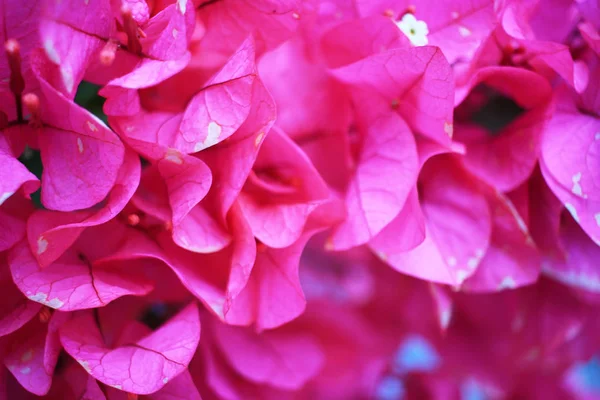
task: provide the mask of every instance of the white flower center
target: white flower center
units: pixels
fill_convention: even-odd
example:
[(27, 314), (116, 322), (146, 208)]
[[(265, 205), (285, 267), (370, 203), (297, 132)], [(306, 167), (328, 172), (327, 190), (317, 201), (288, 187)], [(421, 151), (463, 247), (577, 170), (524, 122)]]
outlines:
[(429, 33), (427, 24), (423, 21), (417, 20), (414, 15), (410, 13), (406, 13), (400, 21), (396, 22), (396, 24), (401, 31), (406, 35), (414, 46), (423, 46), (428, 44), (427, 34)]

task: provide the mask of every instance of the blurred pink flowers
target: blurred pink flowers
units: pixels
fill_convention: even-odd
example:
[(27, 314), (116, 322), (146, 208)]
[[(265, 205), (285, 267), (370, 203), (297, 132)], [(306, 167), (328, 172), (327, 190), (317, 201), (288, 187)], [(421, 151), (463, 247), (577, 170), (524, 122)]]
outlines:
[(600, 6), (594, 0), (330, 0), (28, 0), (19, 2), (0, 0), (0, 25), (5, 53), (0, 59), (0, 358), (0, 399), (228, 399), (600, 399), (600, 165)]

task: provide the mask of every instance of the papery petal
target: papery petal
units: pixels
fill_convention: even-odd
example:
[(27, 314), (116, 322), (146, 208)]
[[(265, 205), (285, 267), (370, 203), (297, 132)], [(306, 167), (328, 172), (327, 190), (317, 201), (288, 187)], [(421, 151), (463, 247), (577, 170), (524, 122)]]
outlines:
[[(91, 313), (82, 314), (69, 322), (60, 330), (60, 339), (66, 351), (81, 364), (93, 377), (107, 385), (132, 393), (143, 394), (153, 393), (164, 387), (167, 383), (185, 371), (198, 345), (200, 337), (200, 322), (197, 307), (193, 302), (157, 330), (134, 343), (121, 346), (114, 349), (107, 348)], [(128, 368), (133, 363), (140, 368), (133, 369)]]
[[(73, 213), (64, 213), (41, 210), (36, 211), (28, 220), (27, 233), (30, 247), (40, 266), (45, 267), (53, 262), (78, 238), (81, 233), (86, 228), (100, 225), (109, 221), (121, 212), (136, 190), (139, 183), (141, 170), (139, 158), (136, 154), (130, 151), (126, 151), (124, 161), (121, 167), (115, 184), (101, 208), (92, 211)], [(40, 243), (45, 243), (41, 252)]]
[(566, 255), (565, 259), (555, 258), (546, 259), (543, 265), (543, 273), (550, 278), (568, 286), (585, 291), (596, 293), (600, 293), (600, 276), (597, 268), (596, 261), (600, 255), (600, 247), (595, 243), (586, 235), (572, 218), (568, 218), (566, 222), (561, 228), (560, 239)]
[(324, 362), (323, 355), (314, 339), (305, 335), (288, 335), (271, 332), (258, 334), (246, 328), (233, 327), (219, 324), (216, 327), (216, 344), (232, 367), (245, 378), (257, 383), (265, 383), (279, 388), (291, 390), (300, 388), (309, 380), (315, 376), (322, 367)]
[(9, 263), (14, 280), (18, 287), (29, 299), (56, 309), (67, 311), (98, 307), (105, 305), (117, 298), (126, 295), (145, 295), (152, 289), (151, 283), (140, 278), (140, 274), (133, 274), (125, 268), (97, 268), (88, 260), (82, 259), (74, 249), (67, 252), (55, 262), (45, 268), (41, 269), (26, 243), (22, 242), (11, 250), (9, 254)]
[(525, 109), (524, 113), (494, 135), (480, 126), (456, 124), (455, 139), (468, 147), (464, 159), (465, 167), (497, 189), (503, 191), (510, 191), (524, 182), (531, 174), (537, 162), (539, 146), (543, 130), (552, 110), (550, 104), (551, 88), (547, 81), (539, 75), (526, 70), (508, 67), (490, 67), (479, 69), (468, 85), (473, 88), (478, 84), (483, 83), (499, 91), (502, 95), (510, 97), (521, 107)]
[(475, 273), (465, 281), (462, 289), (470, 291), (490, 291), (512, 289), (534, 283), (537, 279), (541, 270), (541, 257), (528, 231), (527, 225), (519, 215), (513, 204), (506, 197), (499, 194), (489, 194), (489, 204), (492, 215), (492, 232), (489, 246)]
[(17, 330), (23, 326), (35, 316), (41, 308), (41, 304), (26, 299), (18, 290), (12, 279), (8, 266), (5, 262), (4, 257), (0, 257), (0, 289), (3, 294), (0, 307), (0, 336), (5, 336)]
[(453, 99), (454, 84), (450, 65), (438, 48), (427, 46), (407, 49), (396, 49), (374, 55), (352, 64), (330, 71), (336, 78), (346, 83), (378, 94), (388, 103), (390, 108), (396, 109), (414, 130), (442, 144), (449, 144), (452, 131)]
[(237, 132), (220, 145), (209, 148), (199, 154), (199, 158), (203, 160), (210, 168), (213, 174), (213, 186), (207, 197), (208, 201), (214, 205), (211, 214), (223, 220), (240, 192), (250, 172), (264, 138), (271, 128), (275, 120), (275, 105), (271, 97), (260, 81), (255, 81), (252, 91), (252, 105), (247, 118)]
[(10, 345), (10, 351), (4, 356), (4, 363), (8, 369), (24, 388), (30, 392), (40, 396), (45, 395), (49, 390), (52, 383), (52, 376), (57, 359), (47, 360), (45, 352), (47, 331), (45, 326), (35, 318), (27, 325), (21, 329), (19, 336), (13, 336)]
[(0, 206), (4, 202), (21, 188), (26, 196), (36, 191), (39, 187), (39, 180), (22, 164), (14, 157), (7, 141), (4, 136), (0, 136)]
[[(412, 187), (415, 183), (418, 170), (417, 152), (413, 137), (408, 127), (401, 117), (385, 108), (383, 112), (372, 112), (361, 121), (360, 129), (364, 129), (364, 139), (354, 175), (346, 191), (347, 220), (335, 229), (331, 238), (330, 248), (343, 249), (365, 243), (377, 235), (401, 210)], [(395, 182), (392, 186), (389, 182)]]
[(541, 168), (547, 183), (554, 193), (563, 203), (586, 232), (594, 241), (600, 241), (600, 176), (598, 165), (600, 165), (600, 141), (597, 136), (600, 129), (600, 121), (593, 117), (581, 114), (556, 113), (547, 127), (542, 144)]
[(273, 129), (264, 141), (253, 168), (255, 174), (265, 173), (268, 179), (272, 179), (274, 184), (281, 183), (282, 187), (289, 188), (290, 192), (286, 193), (266, 186), (261, 188), (247, 182), (244, 192), (239, 199), (241, 208), (248, 221), (256, 238), (268, 246), (276, 248), (287, 247), (297, 240), (301, 235), (309, 215), (315, 208), (329, 197), (329, 189), (309, 160), (296, 144), (283, 132), (278, 129)]
[(302, 42), (298, 40), (290, 40), (261, 58), (259, 65), (259, 71), (265, 85), (273, 97), (277, 105), (277, 125), (294, 138), (319, 132), (330, 132), (344, 129), (349, 123), (350, 103), (342, 85), (329, 76), (324, 66), (312, 63)]
[[(457, 61), (470, 61), (480, 44), (492, 31), (497, 24), (494, 5), (494, 1), (490, 0), (459, 1), (455, 2), (441, 3), (434, 0), (422, 0), (415, 3), (418, 19), (427, 24), (429, 33), (427, 37), (430, 45), (439, 46), (451, 65)], [(357, 0), (356, 4), (359, 14), (363, 16), (372, 15), (381, 15), (388, 10), (393, 11), (399, 19), (405, 11), (409, 4), (414, 4), (406, 1), (399, 2), (390, 0)]]
[(491, 220), (489, 207), (483, 194), (469, 174), (462, 170), (458, 163), (447, 156), (438, 156), (428, 161), (421, 176), (422, 193), (420, 193), (422, 210), (426, 223), (425, 239), (419, 246), (409, 251), (386, 256), (385, 261), (394, 268), (409, 275), (434, 282), (459, 285), (474, 272), (488, 248), (491, 234)]

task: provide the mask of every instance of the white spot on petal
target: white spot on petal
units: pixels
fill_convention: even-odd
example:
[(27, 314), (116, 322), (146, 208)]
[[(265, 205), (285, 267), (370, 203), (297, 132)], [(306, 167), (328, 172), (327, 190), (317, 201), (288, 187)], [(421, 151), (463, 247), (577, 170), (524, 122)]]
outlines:
[(582, 188), (579, 182), (580, 182), (582, 176), (581, 172), (576, 173), (578, 174), (573, 175), (572, 180), (573, 184), (572, 191), (575, 195), (581, 196), (583, 195)]
[(55, 49), (53, 41), (50, 39), (48, 39), (44, 41), (44, 48), (48, 57), (53, 63), (58, 64), (61, 62), (60, 57)]
[(87, 125), (90, 130), (94, 132), (98, 131), (98, 129), (95, 124), (91, 121), (86, 121)]
[(450, 308), (443, 310), (440, 315), (440, 323), (443, 329), (446, 329), (449, 325), (451, 318), (452, 314), (452, 310), (453, 309)]
[(444, 130), (447, 135), (451, 138), (453, 137), (453, 124), (448, 122), (445, 122), (444, 125)]
[(424, 21), (417, 20), (414, 15), (410, 13), (406, 13), (399, 22), (395, 23), (398, 27), (409, 39), (414, 46), (423, 46), (428, 44), (428, 40), (427, 36), (429, 32), (427, 25)]
[(479, 263), (480, 259), (476, 257), (472, 257), (474, 258), (469, 258), (467, 262), (467, 267), (471, 269), (473, 269), (477, 267)]
[[(598, 213), (594, 215), (594, 217), (598, 226), (600, 227), (600, 213)], [(1, 201), (0, 203), (1, 205)]]
[(0, 205), (2, 204), (10, 197), (15, 193), (13, 192), (7, 192), (0, 195)]
[(122, 385), (117, 384), (115, 385), (110, 385), (114, 388), (120, 390), (122, 389)]
[(38, 302), (47, 306), (51, 308), (57, 309), (61, 308), (64, 304), (64, 302), (63, 302), (57, 298), (51, 299), (52, 300), (47, 300), (47, 294), (45, 293), (39, 292), (34, 295), (29, 295), (28, 298), (33, 301)]
[(64, 85), (68, 92), (68, 93), (72, 93), (74, 86), (74, 78), (71, 70), (70, 67), (61, 67), (60, 70), (63, 82)]
[(173, 149), (168, 149), (166, 155), (165, 154), (165, 159), (179, 165), (183, 164), (183, 160), (180, 153), (177, 150)]
[(92, 370), (91, 369), (88, 362), (84, 360), (77, 360), (77, 361), (88, 373)]
[(462, 37), (466, 37), (470, 36), (472, 32), (467, 28), (463, 26), (460, 26), (458, 27), (459, 33)]
[(574, 206), (570, 203), (565, 203), (565, 207), (570, 213), (577, 223), (578, 221), (579, 223), (579, 218), (577, 212), (577, 211)]
[(177, 0), (177, 4), (181, 13), (184, 14), (185, 14), (187, 6), (187, 0)]
[(595, 140), (600, 140), (600, 132), (599, 132), (595, 134)]
[(164, 377), (166, 378), (163, 378), (162, 382), (165, 384), (169, 383), (168, 382), (168, 378)]
[(497, 290), (512, 289), (516, 287), (516, 284), (513, 278), (509, 276), (508, 276), (504, 278), (498, 286)]
[(177, 29), (173, 29), (172, 31), (172, 35), (175, 40), (178, 37), (179, 33), (179, 31)]
[(29, 367), (25, 367), (20, 370), (20, 373), (26, 375), (30, 373), (31, 372), (31, 368)]
[(387, 255), (382, 251), (377, 251), (376, 254), (379, 259), (385, 262), (387, 261)]
[(82, 138), (77, 138), (77, 145), (79, 153), (83, 153), (84, 149), (83, 143), (81, 139)]
[(456, 278), (458, 285), (461, 285), (466, 279), (469, 275), (469, 272), (464, 270), (458, 270), (456, 274)]
[(255, 147), (258, 147), (261, 143), (265, 135), (265, 133), (266, 132), (262, 131), (257, 136), (255, 139), (255, 143), (254, 141)]
[(207, 131), (207, 135), (202, 143), (201, 141), (195, 145), (194, 150), (196, 152), (200, 151), (213, 145), (217, 143), (219, 138), (222, 131), (222, 127), (217, 123), (212, 121), (208, 124)]
[(457, 259), (455, 257), (451, 256), (449, 257), (448, 257), (446, 261), (449, 266), (453, 267), (457, 265)]
[(37, 244), (37, 254), (40, 255), (44, 253), (47, 250), (48, 246), (48, 242), (42, 235), (38, 237)]

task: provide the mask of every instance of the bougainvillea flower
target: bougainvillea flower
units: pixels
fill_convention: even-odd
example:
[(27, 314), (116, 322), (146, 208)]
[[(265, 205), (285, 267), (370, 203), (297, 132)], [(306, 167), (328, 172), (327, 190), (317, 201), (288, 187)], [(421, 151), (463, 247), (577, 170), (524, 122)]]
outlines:
[(53, 313), (48, 321), (43, 322), (41, 319), (35, 318), (15, 333), (7, 338), (6, 346), (8, 350), (4, 356), (4, 364), (17, 380), (26, 390), (39, 396), (45, 395), (51, 387), (53, 374), (61, 350), (61, 346), (58, 334), (58, 330), (69, 317), (67, 313)]
[(39, 39), (36, 34), (40, 16), (40, 10), (35, 1), (24, 1), (17, 4), (13, 4), (3, 1), (0, 10), (0, 26), (3, 49), (6, 53), (0, 60), (0, 111), (6, 115), (9, 121), (18, 120), (22, 122), (24, 114), (21, 99), (22, 94), (37, 91), (38, 85), (33, 74), (29, 60), (29, 56), (34, 49), (39, 46)]
[[(189, 77), (186, 72), (176, 75), (185, 65), (179, 65), (175, 68), (165, 69), (159, 64), (148, 65), (144, 71), (136, 70), (130, 74), (112, 81), (100, 94), (108, 98), (105, 110), (111, 122), (125, 139), (131, 138), (172, 148), (184, 153), (195, 153), (217, 144), (232, 135), (245, 121), (252, 106), (253, 101), (253, 86), (261, 84), (256, 77), (254, 42), (251, 38), (242, 43), (240, 47), (213, 77), (206, 82), (200, 82), (196, 92), (190, 92), (190, 98), (175, 104), (164, 102), (162, 94), (189, 84)], [(141, 110), (142, 105), (157, 97), (161, 99), (160, 103), (152, 104), (152, 108)], [(145, 92), (131, 93), (131, 90), (148, 88)], [(160, 82), (172, 75), (170, 80), (161, 85)], [(143, 122), (148, 116), (156, 120)], [(148, 73), (154, 79), (147, 79)], [(122, 107), (129, 102), (127, 109)]]
[(600, 165), (599, 152), (600, 141), (598, 133), (600, 129), (600, 120), (595, 116), (580, 112), (574, 105), (570, 97), (567, 95), (562, 98), (559, 108), (550, 121), (544, 133), (541, 156), (541, 169), (548, 185), (588, 235), (596, 242), (600, 243), (600, 216), (598, 208), (600, 204), (600, 177), (596, 166)]
[(449, 3), (441, 3), (430, 0), (406, 1), (376, 0), (378, 1), (358, 0), (357, 5), (360, 16), (384, 15), (397, 21), (398, 27), (403, 30), (403, 21), (419, 21), (413, 29), (414, 34), (409, 27), (407, 36), (412, 37), (420, 35), (418, 41), (411, 40), (415, 46), (421, 46), (427, 44), (438, 46), (451, 64), (458, 62), (469, 62), (483, 40), (485, 40), (497, 24), (493, 1), (488, 0), (466, 1), (461, 1)]
[(32, 214), (27, 223), (27, 234), (31, 251), (41, 267), (45, 267), (60, 257), (86, 228), (104, 224), (115, 218), (131, 198), (138, 186), (140, 178), (140, 164), (139, 157), (131, 151), (126, 151), (123, 163), (121, 167), (115, 184), (103, 202), (90, 210), (68, 213), (44, 210), (38, 210)]
[(325, 183), (307, 157), (295, 143), (283, 132), (277, 129), (272, 129), (264, 141), (259, 152), (248, 180), (239, 198), (239, 203), (255, 237), (267, 246), (277, 248), (286, 247), (297, 241), (302, 233), (307, 220), (312, 211), (329, 198), (329, 191)]
[(216, 347), (228, 364), (232, 368), (244, 378), (256, 384), (265, 384), (282, 389), (291, 390), (300, 388), (322, 368), (323, 360), (319, 346), (309, 334), (303, 332), (295, 333), (286, 333), (285, 330), (257, 333), (247, 328), (228, 326), (217, 322), (212, 324), (211, 329), (213, 336), (213, 341), (212, 345)]
[[(40, 25), (40, 36), (47, 56), (57, 67), (60, 73), (62, 84), (59, 90), (71, 98), (90, 64), (101, 63), (107, 67), (115, 63), (115, 70), (133, 69), (149, 60), (156, 60), (160, 64), (166, 64), (170, 61), (186, 56), (188, 44), (193, 32), (194, 20), (194, 10), (191, 0), (177, 2), (165, 8), (151, 18), (147, 18), (147, 4), (137, 5), (144, 2), (123, 2), (98, 0), (86, 3), (83, 8), (71, 1), (58, 3), (49, 1), (43, 2), (44, 16)], [(84, 17), (74, 10), (82, 10)], [(79, 48), (77, 52), (70, 50), (74, 47)], [(103, 81), (96, 76), (94, 81)], [(117, 51), (123, 47), (126, 51)]]
[[(119, 297), (130, 294), (141, 295), (147, 294), (152, 288), (152, 283), (143, 278), (142, 271), (133, 271), (125, 265), (95, 265), (97, 260), (118, 250), (128, 233), (125, 227), (114, 221), (106, 225), (88, 229), (79, 238), (66, 252), (53, 263), (42, 269), (38, 264), (27, 243), (23, 242), (15, 246), (8, 255), (8, 260), (14, 281), (22, 292), (30, 299), (53, 308), (66, 311), (100, 307)], [(95, 244), (98, 234), (101, 237), (109, 232), (112, 236), (111, 240), (103, 240), (102, 246)], [(47, 242), (38, 242), (38, 247), (48, 246)]]
[(6, 256), (3, 252), (0, 256), (2, 259), (0, 267), (0, 286), (5, 294), (2, 298), (2, 304), (0, 309), (2, 313), (0, 317), (0, 336), (5, 336), (19, 329), (34, 317), (42, 309), (40, 304), (27, 299), (20, 293), (12, 280), (8, 266), (5, 260)]
[[(413, 209), (405, 212), (410, 216), (409, 230), (402, 227), (403, 235), (399, 235), (397, 249), (392, 247), (393, 253), (389, 254), (379, 250), (377, 241), (375, 245), (378, 256), (395, 268), (410, 275), (440, 283), (459, 285), (474, 272), (489, 246), (491, 227), (490, 209), (484, 194), (470, 174), (461, 167), (457, 160), (447, 156), (437, 156), (427, 162), (420, 175), (420, 200), (417, 204), (414, 199), (405, 206)], [(415, 210), (420, 207), (424, 216), (414, 216)], [(421, 243), (418, 236), (424, 233), (424, 238)], [(386, 242), (382, 241), (378, 244), (385, 246)]]
[[(240, 1), (232, 0), (214, 2), (208, 1), (200, 5), (197, 12), (198, 22), (205, 30), (204, 36), (194, 49), (203, 56), (200, 63), (203, 69), (213, 70), (223, 63), (240, 45), (247, 38), (249, 34), (253, 34), (257, 42), (257, 53), (261, 54), (266, 50), (273, 49), (290, 37), (298, 27), (300, 19), (310, 19), (309, 5), (302, 6), (304, 2), (297, 0), (260, 0), (256, 1), (244, 0)], [(303, 12), (306, 7), (307, 13)]]
[(451, 68), (441, 51), (436, 47), (426, 46), (417, 48), (391, 50), (371, 56), (352, 64), (333, 70), (332, 73), (336, 78), (350, 86), (372, 91), (381, 97), (387, 104), (387, 109), (396, 110), (414, 131), (443, 144), (449, 143), (452, 136), (453, 81)]
[[(156, 392), (185, 371), (198, 345), (200, 338), (200, 321), (198, 307), (193, 302), (169, 320), (157, 330), (145, 335), (138, 336), (135, 340), (127, 341), (113, 348), (108, 347), (102, 335), (101, 327), (96, 324), (92, 310), (76, 316), (60, 328), (60, 340), (66, 352), (84, 367), (96, 379), (105, 384), (130, 393), (145, 394)], [(136, 367), (130, 369), (133, 362)]]
[(479, 69), (468, 84), (470, 94), (457, 109), (454, 139), (466, 145), (466, 153), (464, 157), (464, 164), (470, 171), (500, 191), (510, 191), (524, 182), (531, 174), (537, 162), (541, 137), (551, 111), (551, 88), (545, 78), (530, 71), (509, 67), (488, 67)]
[[(53, 88), (44, 78), (48, 65), (38, 53), (34, 70), (41, 86), (42, 98), (31, 97), (29, 106), (32, 115), (31, 120), (38, 132), (37, 139), (44, 167), (42, 178), (42, 203), (48, 208), (59, 211), (70, 211), (92, 207), (104, 199), (114, 185), (123, 161), (125, 151), (124, 146), (117, 136), (108, 127), (92, 114), (80, 107)], [(62, 110), (68, 117), (57, 114), (55, 110)]]

